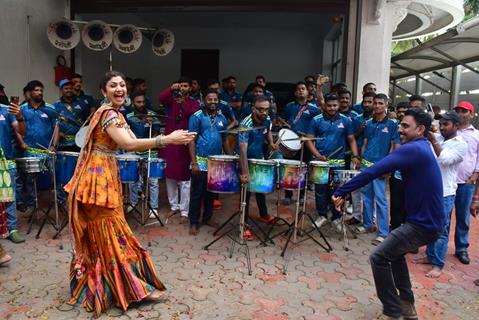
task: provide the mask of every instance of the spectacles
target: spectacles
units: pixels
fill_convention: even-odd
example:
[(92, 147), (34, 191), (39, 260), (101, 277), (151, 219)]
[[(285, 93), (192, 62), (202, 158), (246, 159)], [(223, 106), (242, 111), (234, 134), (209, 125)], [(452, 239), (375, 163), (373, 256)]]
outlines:
[(453, 109), (458, 113), (469, 113), (470, 111), (466, 109), (462, 108), (455, 108), (457, 109)]
[(269, 111), (269, 107), (267, 108), (255, 108), (258, 112), (263, 113), (268, 113)]

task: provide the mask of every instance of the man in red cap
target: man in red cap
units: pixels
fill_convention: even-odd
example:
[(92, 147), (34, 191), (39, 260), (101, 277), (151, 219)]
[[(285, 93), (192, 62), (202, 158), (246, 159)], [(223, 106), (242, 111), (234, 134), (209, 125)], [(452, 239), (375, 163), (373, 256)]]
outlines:
[(474, 185), (479, 176), (479, 131), (474, 128), (471, 124), (473, 118), (475, 114), (474, 108), (472, 104), (465, 101), (461, 101), (453, 108), (458, 114), (461, 119), (459, 126), (458, 134), (465, 140), (468, 146), (467, 154), (463, 162), (459, 165), (457, 173), (457, 181), (458, 187), (456, 192), (455, 205), (456, 210), (455, 243), (455, 255), (461, 263), (469, 265), (470, 261), (467, 250), (469, 242), (470, 209), (473, 198), (479, 201), (479, 196), (474, 196)]

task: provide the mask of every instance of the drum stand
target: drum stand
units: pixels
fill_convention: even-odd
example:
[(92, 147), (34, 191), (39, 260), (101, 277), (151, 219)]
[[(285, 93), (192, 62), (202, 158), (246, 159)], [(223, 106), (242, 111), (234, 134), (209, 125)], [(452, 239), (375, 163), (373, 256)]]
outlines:
[[(305, 177), (305, 190), (303, 206), (300, 209), (300, 197), (301, 185), (299, 182), (297, 190), (296, 207), (294, 223), (288, 224), (288, 229), (271, 237), (274, 238), (280, 235), (288, 235), (286, 242), (281, 253), (281, 257), (284, 257), (288, 247), (291, 242), (296, 245), (310, 239), (327, 252), (333, 251), (331, 246), (319, 228), (315, 225), (315, 221), (310, 214), (306, 212), (308, 172), (306, 170)], [(299, 172), (301, 173), (303, 167), (304, 141), (300, 140), (301, 144), (300, 163)], [(311, 230), (305, 231), (303, 227), (305, 217), (307, 217), (313, 226)], [(325, 243), (325, 246), (310, 234), (316, 230)], [(289, 258), (286, 262), (283, 273), (286, 273), (287, 267), (289, 262)], [(297, 240), (298, 235), (308, 237), (301, 240)], [(299, 223), (301, 220), (301, 227), (299, 227)]]
[[(240, 215), (238, 224), (233, 226), (204, 247), (205, 250), (208, 250), (211, 245), (215, 243), (222, 238), (226, 236), (231, 239), (231, 244), (229, 250), (229, 257), (232, 258), (234, 250), (235, 244), (238, 244), (245, 247), (245, 252), (247, 263), (248, 271), (248, 275), (252, 275), (252, 271), (251, 260), (249, 251), (249, 247), (246, 240), (244, 238), (244, 232), (249, 226), (245, 223), (246, 219), (246, 196), (247, 190), (246, 185), (242, 184), (241, 188), (240, 205), (240, 210), (230, 217), (226, 223), (221, 227), (217, 231), (219, 230), (232, 220), (234, 216)], [(235, 233), (235, 229), (239, 232), (236, 236), (232, 234)]]

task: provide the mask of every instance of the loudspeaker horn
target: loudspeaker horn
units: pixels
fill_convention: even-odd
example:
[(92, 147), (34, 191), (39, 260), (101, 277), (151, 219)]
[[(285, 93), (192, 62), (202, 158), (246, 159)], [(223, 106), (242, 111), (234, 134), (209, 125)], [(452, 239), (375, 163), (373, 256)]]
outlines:
[(71, 21), (63, 18), (61, 18), (50, 23), (47, 28), (47, 36), (52, 45), (59, 49), (66, 50), (72, 49), (77, 46), (80, 40), (80, 31), (77, 25)]
[(122, 25), (116, 29), (113, 35), (113, 44), (115, 48), (119, 51), (123, 53), (132, 53), (138, 50), (141, 45), (142, 41), (142, 32), (135, 26), (131, 24)]
[(159, 56), (165, 56), (172, 51), (173, 47), (174, 49), (175, 39), (174, 35), (170, 30), (166, 29), (160, 29), (155, 32), (155, 33), (152, 38), (152, 49), (155, 54)]
[(82, 30), (82, 40), (86, 47), (92, 50), (98, 51), (102, 51), (106, 49), (111, 45), (113, 37), (113, 33), (111, 27), (106, 23), (100, 20), (93, 20), (88, 23)]

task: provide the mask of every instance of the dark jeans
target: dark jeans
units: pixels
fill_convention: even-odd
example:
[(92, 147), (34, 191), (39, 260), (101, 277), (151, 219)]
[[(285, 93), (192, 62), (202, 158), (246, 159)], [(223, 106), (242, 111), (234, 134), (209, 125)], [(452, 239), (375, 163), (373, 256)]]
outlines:
[(414, 304), (414, 296), (412, 290), (407, 263), (405, 258), (405, 254), (435, 241), (440, 235), (442, 231), (429, 231), (417, 225), (406, 222), (404, 224), (393, 230), (379, 246), (375, 248), (370, 257), (371, 266), (376, 288), (377, 295), (383, 305), (383, 313), (388, 316), (393, 317), (401, 317), (400, 299)]
[[(261, 193), (255, 193), (256, 200), (259, 211), (259, 216), (263, 217), (268, 215), (268, 212), (266, 204), (266, 199), (265, 194)], [(245, 211), (246, 209), (246, 215), (249, 215), (249, 204), (251, 196), (251, 192), (247, 191), (246, 198), (246, 206)]]
[(390, 226), (391, 230), (395, 229), (405, 222), (405, 218), (406, 214), (405, 209), (405, 200), (403, 180), (397, 179), (393, 174), (389, 180), (390, 192)]
[(189, 214), (188, 214), (190, 221), (190, 225), (198, 225), (200, 217), (201, 211), (201, 205), (203, 201), (203, 223), (207, 222), (211, 219), (213, 212), (213, 203), (215, 195), (214, 193), (207, 191), (207, 171), (202, 171), (198, 174), (192, 174), (191, 179), (190, 191)]
[(328, 207), (332, 213), (332, 221), (333, 221), (341, 217), (340, 212), (336, 210), (334, 205), (332, 204), (331, 199), (332, 195), (334, 191), (328, 184), (315, 184), (314, 188), (315, 192), (315, 202), (317, 211), (319, 216), (327, 217)]

